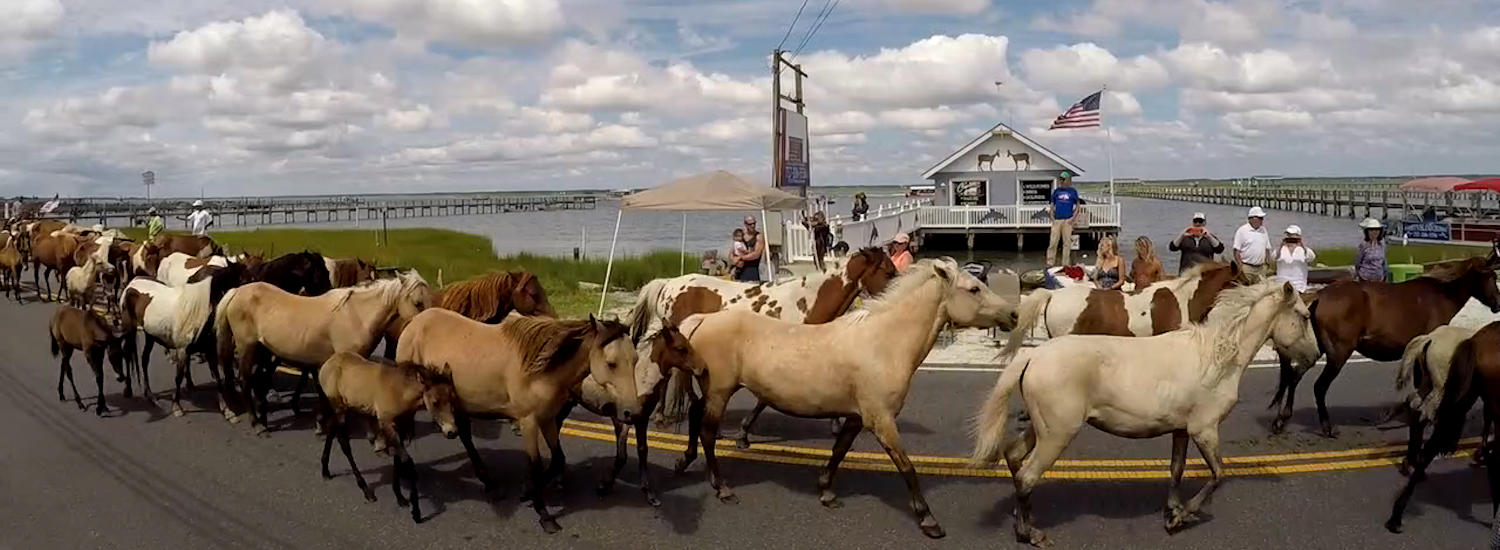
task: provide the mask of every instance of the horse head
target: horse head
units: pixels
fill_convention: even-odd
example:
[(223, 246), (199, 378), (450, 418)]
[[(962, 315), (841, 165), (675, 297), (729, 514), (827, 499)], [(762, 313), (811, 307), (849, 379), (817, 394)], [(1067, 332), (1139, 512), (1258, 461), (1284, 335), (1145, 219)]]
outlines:
[(983, 328), (998, 327), (1006, 331), (1012, 330), (1018, 322), (1017, 306), (998, 295), (966, 271), (960, 269), (956, 261), (950, 258), (919, 261), (932, 271), (931, 277), (939, 279), (943, 287), (943, 303), (949, 322), (962, 327)]
[(591, 314), (587, 320), (568, 321), (523, 317), (510, 317), (503, 325), (523, 327), (545, 327), (544, 329), (526, 331), (545, 333), (542, 337), (530, 338), (522, 345), (532, 349), (524, 355), (533, 358), (527, 368), (534, 373), (551, 371), (579, 360), (586, 361), (588, 374), (605, 389), (614, 401), (617, 421), (630, 422), (641, 409), (641, 401), (637, 386), (635, 370), (639, 356), (634, 344), (628, 336), (629, 327), (616, 320), (599, 321)]
[(705, 367), (703, 361), (694, 351), (687, 337), (668, 319), (663, 319), (663, 328), (651, 337), (651, 345), (650, 360), (659, 367), (663, 375), (669, 374), (669, 369), (675, 368), (696, 374), (702, 373)]
[(899, 272), (887, 253), (878, 247), (868, 247), (861, 250), (850, 258), (845, 264), (845, 278), (854, 282), (858, 282), (865, 292), (873, 296), (881, 294), (892, 280), (899, 276)]
[(511, 281), (510, 299), (513, 310), (523, 315), (534, 316), (556, 317), (556, 313), (547, 297), (544, 289), (535, 275), (525, 270), (510, 272), (507, 277)]
[(392, 322), (393, 326), (389, 327), (388, 334), (400, 334), (408, 323), (419, 314), (433, 305), (433, 294), (429, 286), (416, 270), (410, 270), (399, 275), (393, 280), (385, 284), (399, 285), (395, 299), (395, 317)]
[(1311, 314), (1306, 301), (1289, 283), (1282, 283), (1281, 288), (1278, 292), (1278, 309), (1272, 325), (1271, 338), (1278, 352), (1285, 354), (1297, 366), (1311, 367), (1316, 361), (1321, 353), (1311, 321)]
[(434, 372), (418, 367), (412, 368), (423, 388), (422, 398), (425, 407), (446, 438), (451, 439), (457, 437), (458, 431), (454, 409), (454, 405), (457, 401), (456, 390), (451, 375), (451, 365), (445, 364), (442, 372)]
[(1493, 254), (1488, 257), (1473, 257), (1441, 265), (1424, 275), (1433, 278), (1446, 285), (1457, 285), (1495, 312), (1500, 312), (1500, 289), (1496, 288), (1497, 278), (1495, 273), (1496, 267), (1496, 258)]

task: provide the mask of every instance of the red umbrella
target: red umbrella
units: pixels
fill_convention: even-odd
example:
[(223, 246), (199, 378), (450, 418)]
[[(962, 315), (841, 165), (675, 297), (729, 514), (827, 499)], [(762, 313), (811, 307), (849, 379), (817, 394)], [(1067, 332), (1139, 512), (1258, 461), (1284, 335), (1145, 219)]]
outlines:
[(1455, 186), (1471, 182), (1466, 178), (1447, 176), (1439, 176), (1437, 177), (1426, 177), (1414, 179), (1404, 183), (1399, 187), (1403, 190), (1422, 191), (1434, 191), (1443, 192), (1452, 190)]
[(1457, 191), (1474, 190), (1485, 190), (1500, 193), (1500, 178), (1493, 178), (1491, 179), (1479, 180), (1461, 184), (1454, 187), (1453, 190)]

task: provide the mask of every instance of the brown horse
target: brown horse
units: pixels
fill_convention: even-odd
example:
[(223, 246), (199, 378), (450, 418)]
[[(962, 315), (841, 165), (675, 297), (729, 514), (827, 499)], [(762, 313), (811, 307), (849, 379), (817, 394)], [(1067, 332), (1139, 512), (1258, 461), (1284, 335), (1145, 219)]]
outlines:
[(174, 252), (180, 252), (191, 256), (203, 258), (216, 255), (225, 255), (222, 247), (207, 236), (195, 236), (168, 234), (161, 234), (151, 244), (160, 251), (162, 258)]
[(0, 285), (7, 296), (15, 298), (18, 302), (21, 301), (20, 290), (21, 271), (23, 266), (23, 257), (19, 249), (19, 245), (24, 239), (4, 233), (4, 244), (0, 246)]
[[(68, 270), (75, 266), (74, 253), (83, 239), (76, 235), (65, 232), (45, 233), (33, 236), (32, 256), (34, 287), (41, 299), (48, 300), (52, 297), (51, 284), (54, 273), (60, 287), (59, 292), (66, 287), (64, 277)], [(41, 282), (44, 278), (47, 282), (45, 295)]]
[(412, 438), (414, 413), (425, 407), (448, 439), (456, 436), (453, 409), (455, 393), (451, 379), (410, 365), (389, 365), (371, 361), (350, 352), (341, 352), (334, 355), (319, 368), (319, 393), (325, 408), (325, 439), (321, 462), (323, 478), (332, 479), (328, 464), (332, 442), (337, 438), (358, 485), (368, 501), (374, 502), (376, 497), (363, 478), (351, 454), (346, 416), (351, 412), (371, 416), (375, 422), (373, 427), (393, 457), (395, 477), (392, 483), (398, 506), (407, 507), (408, 499), (400, 491), (403, 476), (409, 481), (411, 515), (414, 522), (422, 523), (418, 500), (416, 467), (403, 443)]
[[(626, 333), (628, 327), (616, 321), (566, 320), (511, 315), (497, 325), (484, 324), (437, 307), (419, 314), (401, 335), (397, 349), (397, 364), (413, 363), (428, 371), (451, 375), (459, 399), (456, 414), (458, 433), (476, 474), (489, 492), (497, 489), (471, 440), (470, 417), (513, 418), (523, 429), (529, 465), (528, 485), (524, 491), (546, 532), (555, 533), (561, 528), (545, 506), (543, 488), (564, 468), (565, 458), (559, 443), (558, 417), (574, 388), (590, 375), (602, 384), (615, 403), (617, 417), (629, 423), (640, 409), (634, 374), (638, 355)], [(541, 457), (544, 444), (550, 451), (551, 463), (544, 469)]]
[[(617, 445), (617, 454), (608, 475), (602, 477), (598, 485), (598, 493), (603, 494), (611, 490), (626, 461), (627, 436), (632, 425), (636, 435), (641, 488), (649, 504), (654, 507), (661, 505), (649, 473), (647, 457), (648, 448), (647, 435), (651, 414), (664, 397), (673, 371), (679, 370), (692, 374), (701, 373), (704, 367), (685, 336), (674, 326), (667, 325), (636, 348), (640, 358), (636, 366), (637, 388), (643, 391), (640, 411), (630, 424), (617, 419), (615, 406), (603, 385), (591, 377), (574, 390), (576, 402), (595, 414), (609, 418), (613, 421)], [(571, 409), (570, 404), (558, 418), (558, 425), (562, 424)]]
[(374, 264), (358, 258), (340, 259), (324, 257), (325, 264), (329, 273), (331, 288), (343, 288), (353, 286), (362, 282), (374, 280), (377, 268)]
[[(1385, 523), (1385, 528), (1394, 533), (1402, 532), (1402, 516), (1416, 486), (1426, 478), (1426, 469), (1437, 455), (1455, 452), (1464, 429), (1468, 414), (1476, 402), (1483, 397), (1485, 414), (1488, 418), (1500, 413), (1500, 321), (1485, 326), (1458, 346), (1453, 355), (1443, 395), (1436, 409), (1433, 433), (1425, 444), (1410, 476), (1395, 500), (1391, 515)], [(1500, 499), (1500, 474), (1495, 466), (1500, 447), (1493, 440), (1476, 452), (1486, 454), (1488, 484), (1492, 499), (1492, 515), (1500, 521)]]
[(70, 361), (75, 350), (82, 350), (96, 380), (97, 392), (95, 413), (102, 417), (108, 410), (104, 402), (103, 379), (103, 364), (106, 353), (117, 375), (117, 380), (126, 383), (125, 396), (131, 396), (130, 382), (124, 371), (125, 358), (121, 348), (121, 339), (102, 318), (93, 313), (69, 306), (62, 306), (51, 318), (49, 325), (50, 349), (54, 357), (61, 355), (60, 369), (57, 389), (59, 401), (65, 401), (62, 384), (65, 377), (72, 388), (75, 402), (81, 411), (86, 408), (81, 400), (74, 379)]
[(505, 272), (493, 272), (471, 279), (446, 286), (440, 291), (436, 301), (436, 307), (457, 312), (471, 319), (485, 323), (493, 324), (501, 322), (512, 310), (527, 316), (538, 315), (556, 318), (555, 310), (548, 300), (544, 289), (537, 278), (527, 270)]
[[(1325, 437), (1334, 437), (1336, 433), (1326, 406), (1327, 390), (1354, 351), (1376, 361), (1396, 361), (1401, 359), (1407, 345), (1413, 339), (1448, 323), (1471, 298), (1476, 298), (1494, 312), (1500, 312), (1500, 290), (1496, 286), (1496, 257), (1493, 253), (1489, 258), (1469, 258), (1402, 283), (1340, 281), (1322, 289), (1310, 306), (1312, 321), (1326, 364), (1314, 387), (1321, 432)], [(1294, 367), (1284, 356), (1281, 360), (1280, 382), (1270, 407), (1283, 406), (1271, 426), (1272, 433), (1281, 433), (1291, 415), (1296, 386), (1311, 364)]]

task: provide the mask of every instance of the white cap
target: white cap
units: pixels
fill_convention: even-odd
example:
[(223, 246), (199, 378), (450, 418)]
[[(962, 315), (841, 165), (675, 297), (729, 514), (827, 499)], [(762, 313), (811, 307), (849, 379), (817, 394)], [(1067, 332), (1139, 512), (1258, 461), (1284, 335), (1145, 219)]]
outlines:
[(1302, 230), (1299, 226), (1295, 225), (1290, 225), (1285, 229), (1285, 234), (1289, 236), (1302, 236)]
[(1196, 220), (1201, 219), (1206, 220), (1206, 215), (1202, 212), (1194, 212), (1191, 219)]
[(1264, 210), (1257, 206), (1255, 207), (1251, 207), (1248, 212), (1247, 217), (1259, 217), (1263, 218), (1266, 216)]
[(1359, 227), (1366, 229), (1383, 229), (1383, 224), (1377, 220), (1370, 218), (1366, 218), (1360, 222)]
[(192, 204), (193, 207), (199, 207), (203, 206), (203, 201), (201, 200), (195, 200)]
[(908, 234), (903, 232), (904, 233), (898, 233), (893, 237), (893, 242), (900, 243), (910, 243), (910, 238)]

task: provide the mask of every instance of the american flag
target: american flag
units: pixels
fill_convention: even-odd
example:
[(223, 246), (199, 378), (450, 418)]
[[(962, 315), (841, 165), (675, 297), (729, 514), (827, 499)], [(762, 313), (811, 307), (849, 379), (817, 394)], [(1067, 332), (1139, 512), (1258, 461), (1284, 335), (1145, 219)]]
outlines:
[(1064, 113), (1057, 117), (1049, 129), (1067, 129), (1101, 127), (1100, 105), (1102, 90), (1086, 97), (1072, 106)]

